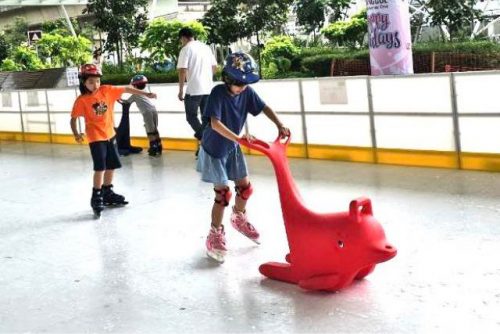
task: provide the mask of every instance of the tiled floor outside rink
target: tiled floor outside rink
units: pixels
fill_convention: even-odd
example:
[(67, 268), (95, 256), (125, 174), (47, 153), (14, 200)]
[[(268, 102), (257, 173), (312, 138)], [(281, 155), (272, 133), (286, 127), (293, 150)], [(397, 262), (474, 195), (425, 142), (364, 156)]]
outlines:
[(288, 250), (274, 174), (270, 162), (264, 157), (247, 156), (255, 191), (248, 208), (251, 220), (261, 232), (262, 245), (256, 246), (226, 225), (229, 253), (223, 265), (213, 264), (203, 253), (213, 195), (212, 186), (201, 182), (194, 168), (193, 152), (166, 152), (158, 160), (142, 154), (122, 158), (123, 168), (116, 173), (115, 190), (130, 199), (128, 207), (104, 211), (101, 220), (94, 220), (89, 206), (91, 191), (91, 162), (87, 146), (0, 142), (0, 333), (247, 333), (500, 333), (500, 174), (438, 169), (414, 168), (311, 160), (291, 159), (291, 168), (302, 195), (308, 206), (319, 211), (345, 211), (351, 199), (364, 195), (371, 197), (375, 215), (384, 227), (388, 240), (398, 248), (398, 255), (391, 261), (378, 265), (374, 274), (336, 294), (305, 292), (296, 286), (265, 279), (258, 272), (258, 265), (268, 261), (281, 261)]

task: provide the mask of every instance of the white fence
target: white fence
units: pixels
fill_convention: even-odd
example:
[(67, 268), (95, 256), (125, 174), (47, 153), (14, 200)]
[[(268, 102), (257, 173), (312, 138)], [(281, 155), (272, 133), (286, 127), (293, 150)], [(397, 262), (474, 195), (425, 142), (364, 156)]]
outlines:
[[(293, 136), (292, 143), (305, 144), (306, 149), (312, 145), (324, 145), (369, 148), (500, 154), (500, 71), (484, 72), (454, 73), (425, 75), (373, 77), (360, 76), (356, 77), (317, 78), (261, 81), (253, 86), (267, 104), (274, 109), (291, 129)], [(2, 92), (0, 104), (0, 132), (46, 133), (51, 134), (70, 134), (69, 114), (77, 93), (76, 89)], [(177, 84), (151, 84), (150, 89), (158, 94), (156, 104), (159, 111), (159, 131), (163, 137), (176, 138), (192, 138), (192, 131), (186, 121), (182, 102), (177, 100)], [(263, 116), (248, 118), (249, 133), (267, 140), (273, 140), (276, 135), (276, 128)], [(133, 104), (130, 117), (132, 136), (145, 137), (141, 115)], [(121, 107), (117, 105), (115, 109), (119, 121)]]

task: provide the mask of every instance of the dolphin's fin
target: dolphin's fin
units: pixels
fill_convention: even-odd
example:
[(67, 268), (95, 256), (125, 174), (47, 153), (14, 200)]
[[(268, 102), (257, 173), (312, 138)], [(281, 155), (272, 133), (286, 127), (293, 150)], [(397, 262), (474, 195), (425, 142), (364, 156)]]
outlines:
[(314, 276), (310, 278), (299, 281), (299, 286), (307, 290), (315, 290), (334, 291), (338, 290), (343, 287), (344, 283), (341, 275), (336, 273), (333, 274), (317, 276)]
[(288, 263), (267, 262), (269, 263), (262, 264), (259, 268), (260, 273), (269, 278), (286, 282), (291, 283), (297, 283), (297, 280), (293, 277), (292, 266)]

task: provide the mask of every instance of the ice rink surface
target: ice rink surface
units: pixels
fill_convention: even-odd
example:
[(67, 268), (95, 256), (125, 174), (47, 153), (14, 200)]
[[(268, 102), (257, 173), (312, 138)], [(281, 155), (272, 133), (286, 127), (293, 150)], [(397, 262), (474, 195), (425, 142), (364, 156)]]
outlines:
[(373, 274), (338, 293), (307, 292), (296, 286), (266, 279), (258, 273), (258, 265), (268, 261), (282, 261), (288, 249), (275, 178), (270, 162), (265, 157), (247, 156), (255, 192), (248, 205), (249, 220), (260, 230), (262, 244), (258, 247), (231, 228), (228, 213), (225, 218), (229, 253), (223, 266), (206, 259), (204, 245), (210, 222), (209, 216), (214, 194), (211, 185), (201, 182), (194, 168), (194, 153), (166, 151), (161, 158), (149, 158), (146, 153), (122, 158), (123, 168), (116, 172), (115, 191), (126, 196), (130, 203), (127, 207), (104, 210), (101, 220), (94, 220), (90, 206), (92, 170), (88, 146), (54, 145), (0, 141), (0, 333), (194, 333), (262, 333), (500, 333), (500, 174), (439, 169), (417, 168), (313, 160), (291, 159), (290, 165), (302, 196), (309, 207), (321, 212), (347, 211), (350, 200), (363, 195), (371, 198), (375, 216), (383, 225), (389, 242), (398, 248), (398, 255), (389, 262), (379, 264)]

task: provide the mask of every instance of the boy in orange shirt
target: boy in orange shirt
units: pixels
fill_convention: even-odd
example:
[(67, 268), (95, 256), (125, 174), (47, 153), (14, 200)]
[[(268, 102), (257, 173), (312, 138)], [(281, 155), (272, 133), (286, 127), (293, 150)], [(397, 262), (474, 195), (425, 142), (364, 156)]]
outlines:
[(114, 105), (123, 93), (143, 95), (152, 98), (156, 98), (156, 93), (149, 93), (130, 87), (116, 87), (109, 85), (101, 86), (100, 81), (102, 74), (99, 68), (93, 64), (86, 64), (81, 67), (79, 75), (80, 79), (80, 89), (81, 95), (77, 97), (72, 110), (70, 125), (76, 141), (82, 143), (85, 136), (77, 130), (77, 117), (85, 117), (85, 131), (89, 144), (94, 166), (93, 187), (91, 201), (91, 206), (97, 218), (106, 205), (123, 205), (128, 204), (124, 196), (114, 193), (112, 183), (114, 170), (121, 167), (115, 139), (114, 120)]

